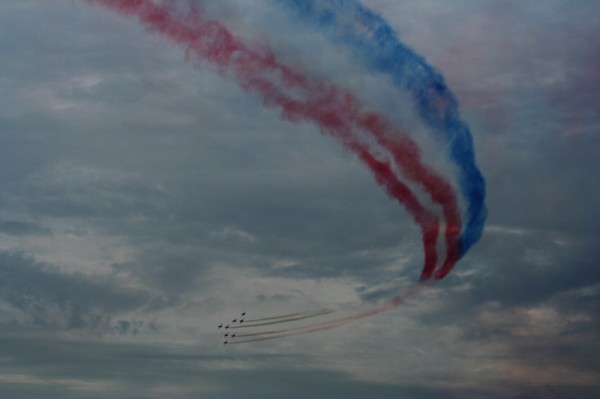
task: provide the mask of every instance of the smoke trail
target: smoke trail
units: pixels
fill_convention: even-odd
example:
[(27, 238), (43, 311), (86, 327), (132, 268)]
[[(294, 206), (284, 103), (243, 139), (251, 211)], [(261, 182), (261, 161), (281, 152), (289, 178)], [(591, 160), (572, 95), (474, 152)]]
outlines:
[[(461, 191), (467, 202), (467, 218), (456, 257), (460, 258), (480, 239), (487, 213), (484, 202), (485, 194), (485, 181), (476, 164), (472, 138), (468, 126), (460, 117), (456, 99), (445, 83), (442, 75), (427, 63), (425, 59), (400, 42), (394, 31), (381, 16), (369, 10), (356, 0), (307, 0), (276, 2), (290, 7), (301, 20), (321, 29), (333, 40), (351, 47), (358, 56), (374, 70), (388, 74), (396, 85), (410, 94), (422, 119), (434, 136), (448, 145), (450, 159), (459, 167), (459, 183)], [(454, 263), (451, 261), (442, 266), (436, 274), (436, 278), (442, 278), (451, 270)]]
[[(454, 229), (459, 225), (448, 222), (459, 219), (456, 198), (450, 184), (423, 164), (417, 146), (404, 134), (391, 126), (384, 117), (373, 112), (364, 111), (351, 93), (335, 86), (300, 75), (287, 66), (277, 62), (273, 53), (266, 48), (253, 52), (218, 22), (204, 20), (199, 9), (193, 8), (185, 14), (176, 16), (166, 8), (155, 4), (150, 0), (87, 0), (113, 9), (123, 14), (135, 17), (145, 25), (186, 50), (186, 54), (197, 66), (208, 62), (216, 66), (221, 74), (233, 76), (244, 90), (259, 94), (266, 106), (279, 108), (286, 119), (292, 122), (311, 121), (340, 141), (347, 149), (358, 155), (375, 176), (376, 180), (396, 199), (402, 203), (422, 230), (425, 253), (425, 262), (422, 278), (430, 278), (437, 261), (435, 246), (437, 240), (438, 220), (432, 212), (425, 209), (406, 185), (399, 181), (388, 161), (378, 159), (370, 153), (361, 133), (367, 133), (382, 147), (388, 150), (406, 178), (424, 189), (434, 201), (442, 206), (448, 224)], [(457, 247), (457, 243), (447, 242), (448, 252)], [(395, 142), (389, 137), (399, 137)]]
[(283, 329), (281, 330), (277, 330), (265, 331), (253, 333), (246, 333), (236, 334), (236, 337), (243, 337), (262, 336), (266, 336), (276, 334), (284, 333), (288, 330)]
[(239, 340), (229, 342), (227, 343), (231, 345), (236, 344), (241, 344), (255, 342), (269, 340), (286, 337), (291, 335), (293, 334), (283, 334), (279, 335), (265, 336), (251, 339)]
[(411, 298), (428, 286), (428, 281), (421, 281), (410, 286), (405, 290), (382, 304), (371, 309), (342, 318), (323, 322), (307, 326), (274, 331), (268, 331), (261, 333), (256, 333), (257, 338), (239, 340), (232, 342), (237, 344), (269, 340), (287, 337), (332, 329), (368, 317), (372, 316), (397, 307)]
[(334, 311), (325, 309), (321, 311), (293, 317), (286, 318), (282, 318), (275, 320), (261, 322), (249, 324), (245, 323), (242, 325), (235, 326), (231, 326), (230, 329), (239, 329), (255, 327), (270, 325), (290, 322), (308, 319), (308, 318), (312, 318), (332, 313)]
[[(299, 316), (315, 313), (317, 312), (295, 312), (297, 313), (292, 313), (283, 315), (266, 317), (254, 319), (245, 319), (245, 322), (250, 323), (266, 321)], [(323, 310), (316, 311), (319, 312), (324, 310), (326, 309), (321, 309)]]

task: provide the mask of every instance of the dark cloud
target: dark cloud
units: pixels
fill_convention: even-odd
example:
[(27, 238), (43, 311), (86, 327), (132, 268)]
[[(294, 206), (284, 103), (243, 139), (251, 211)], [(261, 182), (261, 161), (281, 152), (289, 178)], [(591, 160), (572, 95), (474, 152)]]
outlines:
[(559, 384), (555, 385), (541, 385), (543, 386), (535, 385), (522, 388), (521, 392), (515, 396), (515, 399), (566, 399), (575, 397), (582, 398), (592, 398), (600, 393), (597, 389), (585, 387), (562, 385)]
[(21, 236), (26, 235), (48, 235), (52, 233), (49, 229), (34, 223), (15, 220), (4, 220), (0, 222), (0, 232), (5, 234)]
[(386, 384), (358, 381), (346, 374), (319, 368), (305, 370), (301, 365), (305, 356), (287, 355), (200, 353), (192, 347), (178, 346), (155, 346), (95, 343), (92, 347), (85, 343), (50, 339), (5, 337), (0, 338), (5, 357), (1, 367), (4, 372), (0, 392), (4, 394), (17, 394), (23, 397), (41, 397), (43, 391), (50, 397), (57, 397), (61, 394), (89, 398), (104, 398), (108, 390), (114, 398), (141, 398), (156, 392), (168, 392), (170, 397), (179, 398), (201, 395), (235, 398), (241, 395), (248, 398), (276, 398), (282, 395), (297, 399), (313, 396), (332, 398), (360, 397), (393, 398), (404, 396), (422, 399), (435, 398), (442, 396), (450, 398), (475, 398), (482, 397), (480, 392), (458, 389), (454, 393), (433, 388), (416, 387), (411, 384)]
[(523, 230), (521, 233), (489, 233), (481, 243), (481, 251), (492, 256), (484, 262), (474, 254), (471, 260), (467, 261), (463, 267), (471, 268), (479, 274), (472, 279), (473, 287), (471, 293), (473, 300), (484, 301), (497, 301), (505, 306), (533, 304), (540, 303), (566, 291), (586, 287), (600, 281), (600, 274), (594, 264), (593, 259), (600, 254), (596, 244), (597, 238), (593, 235), (572, 235), (568, 233)]
[(5, 324), (14, 324), (52, 330), (85, 328), (101, 332), (109, 329), (112, 316), (124, 311), (138, 308), (146, 303), (149, 298), (148, 293), (142, 290), (123, 287), (116, 281), (108, 277), (91, 276), (78, 273), (72, 274), (62, 273), (54, 266), (37, 262), (21, 254), (1, 252), (0, 257), (0, 299), (25, 316), (25, 320), (19, 320), (17, 315), (13, 320), (4, 320)]

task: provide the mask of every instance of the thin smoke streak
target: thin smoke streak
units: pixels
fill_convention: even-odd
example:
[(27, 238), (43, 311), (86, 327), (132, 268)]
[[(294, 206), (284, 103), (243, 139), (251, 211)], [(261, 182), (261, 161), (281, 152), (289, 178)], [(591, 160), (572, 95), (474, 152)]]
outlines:
[(299, 312), (293, 313), (277, 316), (273, 316), (254, 319), (243, 319), (246, 320), (244, 321), (249, 323), (266, 321), (285, 318), (300, 316), (316, 313), (318, 313), (323, 311), (326, 309), (322, 309), (322, 310), (310, 312)]
[(243, 324), (235, 326), (230, 326), (229, 329), (239, 329), (257, 327), (285, 323), (296, 321), (303, 320), (320, 316), (332, 313), (334, 311), (328, 310), (327, 311), (323, 311), (319, 313), (316, 313), (303, 316), (296, 317), (277, 320), (264, 322), (265, 323)]
[(283, 333), (287, 331), (285, 330), (274, 330), (270, 331), (266, 331), (254, 333), (246, 333), (236, 334), (236, 338), (239, 337), (245, 337), (258, 336), (262, 336), (276, 334)]
[(429, 286), (431, 280), (419, 282), (410, 286), (402, 292), (382, 304), (371, 309), (342, 318), (328, 321), (307, 326), (282, 330), (275, 332), (266, 332), (269, 336), (247, 340), (235, 341), (235, 343), (244, 343), (275, 339), (306, 334), (316, 332), (323, 331), (339, 327), (395, 308), (401, 305), (414, 296), (423, 289)]
[[(279, 338), (279, 336), (271, 336), (267, 337), (257, 338), (245, 340), (240, 340), (230, 341), (232, 342), (227, 341), (228, 346), (229, 345), (238, 344), (242, 344), (246, 343), (263, 341), (268, 340)], [(283, 335), (280, 337), (285, 337), (289, 335), (287, 335)]]

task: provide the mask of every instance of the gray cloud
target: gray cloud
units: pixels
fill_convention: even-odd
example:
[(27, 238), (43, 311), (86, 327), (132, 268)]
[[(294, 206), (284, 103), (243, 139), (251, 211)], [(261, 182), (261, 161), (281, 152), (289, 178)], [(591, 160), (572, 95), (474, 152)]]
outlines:
[[(378, 304), (418, 278), (423, 257), (418, 229), (400, 205), (391, 200), (356, 159), (311, 124), (292, 125), (227, 79), (186, 62), (183, 52), (132, 21), (81, 1), (32, 1), (0, 4), (0, 130), (0, 396), (31, 398), (253, 397), (486, 398), (597, 398), (599, 343), (597, 246), (600, 197), (598, 127), (597, 2), (552, 0), (541, 5), (507, 1), (366, 1), (402, 32), (400, 37), (440, 69), (455, 92), (474, 134), (479, 162), (488, 182), (489, 219), (484, 237), (447, 278), (395, 310), (328, 332), (223, 349), (214, 326), (243, 309), (266, 315), (323, 307), (349, 306)], [(280, 16), (268, 2), (245, 3), (235, 0), (209, 3), (207, 14), (219, 17), (254, 44), (269, 40), (286, 62), (351, 88), (368, 104), (393, 115), (392, 120), (416, 127), (403, 96), (314, 32)], [(445, 165), (441, 149), (423, 140), (427, 160)]]
[[(299, 364), (306, 360), (303, 356), (285, 355), (201, 353), (189, 347), (165, 346), (161, 347), (124, 344), (117, 345), (97, 343), (91, 347), (84, 343), (68, 342), (52, 339), (40, 339), (4, 337), (0, 341), (7, 350), (2, 368), (11, 372), (3, 375), (0, 392), (4, 394), (15, 394), (30, 397), (58, 397), (62, 394), (88, 398), (100, 398), (108, 392), (115, 398), (135, 397), (140, 398), (160, 392), (167, 392), (171, 397), (180, 398), (199, 395), (204, 395), (233, 398), (243, 395), (249, 398), (275, 398), (285, 394), (292, 398), (301, 398), (311, 395), (333, 398), (344, 398), (350, 396), (367, 396), (375, 398), (391, 398), (400, 395), (422, 398), (435, 398), (443, 394), (451, 398), (478, 398), (479, 392), (459, 389), (454, 393), (443, 392), (437, 389), (419, 387), (408, 384), (379, 384), (357, 381), (343, 373), (320, 369), (304, 370)], [(23, 368), (16, 359), (22, 359), (36, 366)]]
[(25, 316), (23, 320), (19, 320), (19, 316), (13, 319), (3, 320), (3, 324), (8, 325), (13, 324), (52, 330), (85, 328), (93, 330), (104, 331), (110, 327), (111, 316), (120, 312), (139, 307), (148, 301), (148, 293), (141, 290), (122, 287), (114, 279), (78, 274), (63, 274), (51, 265), (39, 263), (18, 253), (13, 254), (2, 252), (0, 256), (0, 299), (17, 311)]
[(46, 235), (51, 234), (50, 230), (42, 226), (38, 225), (34, 223), (16, 220), (4, 220), (0, 222), (0, 232), (4, 233), (4, 234), (20, 236), (25, 235)]

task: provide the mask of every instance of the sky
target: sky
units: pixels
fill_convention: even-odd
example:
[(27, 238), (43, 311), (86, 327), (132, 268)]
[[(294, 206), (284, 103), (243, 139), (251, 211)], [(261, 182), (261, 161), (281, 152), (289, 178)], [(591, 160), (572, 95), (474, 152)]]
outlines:
[[(234, 345), (223, 345), (223, 331), (216, 328), (246, 312), (249, 319), (328, 309), (331, 313), (272, 327), (299, 328), (374, 309), (418, 284), (424, 261), (421, 231), (405, 207), (387, 193), (364, 163), (336, 137), (309, 120), (289, 120), (278, 107), (245, 86), (236, 75), (188, 52), (153, 28), (104, 6), (81, 0), (10, 0), (0, 4), (0, 397), (23, 398), (375, 398), (593, 399), (600, 395), (600, 271), (598, 267), (600, 228), (600, 77), (600, 3), (592, 0), (515, 1), (511, 0), (362, 0), (362, 4), (382, 16), (397, 33), (399, 40), (439, 71), (458, 102), (461, 119), (470, 127), (477, 165), (485, 179), (487, 216), (482, 236), (445, 277), (428, 284), (395, 308), (332, 329)], [(270, 49), (278, 61), (305, 76), (349, 90), (366, 109), (378, 112), (419, 146), (423, 161), (453, 185), (463, 216), (468, 203), (459, 190), (458, 170), (444, 144), (430, 135), (409, 94), (321, 29), (301, 21), (285, 3), (270, 0), (172, 1), (172, 13), (182, 15), (193, 6), (202, 8), (205, 19), (218, 21), (252, 49)]]

